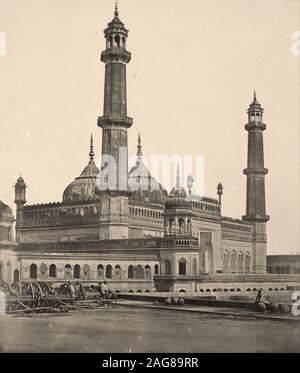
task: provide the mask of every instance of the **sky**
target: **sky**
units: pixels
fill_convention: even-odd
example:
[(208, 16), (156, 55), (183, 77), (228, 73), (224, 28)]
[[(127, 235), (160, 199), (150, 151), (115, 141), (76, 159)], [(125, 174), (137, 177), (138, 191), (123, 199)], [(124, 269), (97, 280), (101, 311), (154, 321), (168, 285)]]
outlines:
[[(300, 27), (300, 2), (284, 0), (261, 1), (257, 0), (119, 0), (119, 17), (130, 31), (126, 47), (133, 55), (127, 69), (128, 114), (135, 121), (129, 131), (129, 155), (135, 155), (138, 132), (141, 132), (144, 156), (160, 154), (202, 155), (204, 159), (204, 194), (216, 198), (217, 182), (222, 182), (224, 189), (222, 208), (223, 215), (239, 218), (245, 214), (246, 196), (246, 177), (242, 172), (247, 162), (247, 133), (244, 128), (247, 121), (246, 112), (256, 90), (258, 99), (265, 111), (264, 118), (267, 128), (264, 133), (265, 165), (269, 170), (266, 180), (266, 206), (270, 220), (267, 225), (268, 241), (268, 254), (285, 254), (299, 252), (299, 125), (300, 119), (299, 56), (292, 53), (292, 36)], [(61, 201), (64, 188), (79, 175), (88, 162), (89, 138), (93, 132), (96, 155), (101, 155), (101, 129), (97, 127), (97, 119), (103, 111), (104, 64), (100, 61), (100, 55), (105, 46), (103, 31), (113, 16), (114, 0), (0, 0), (0, 36), (5, 34), (5, 53), (0, 53), (0, 199), (13, 207), (14, 193), (13, 186), (21, 171), (27, 185), (27, 200), (29, 204)]]

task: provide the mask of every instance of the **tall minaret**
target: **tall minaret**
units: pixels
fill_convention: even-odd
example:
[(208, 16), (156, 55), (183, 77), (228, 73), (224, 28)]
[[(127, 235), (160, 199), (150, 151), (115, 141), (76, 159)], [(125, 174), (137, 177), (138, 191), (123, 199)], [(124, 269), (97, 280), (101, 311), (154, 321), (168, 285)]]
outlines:
[(105, 74), (104, 103), (103, 116), (98, 118), (98, 126), (102, 128), (102, 146), (101, 171), (99, 179), (97, 183), (96, 192), (102, 194), (101, 203), (100, 230), (100, 238), (105, 239), (120, 239), (129, 237), (129, 217), (128, 194), (128, 153), (127, 130), (132, 126), (133, 120), (127, 116), (126, 64), (131, 60), (131, 54), (126, 49), (126, 44), (128, 31), (120, 20), (118, 9), (116, 4), (113, 20), (108, 25), (104, 31), (106, 42), (106, 48), (101, 55), (101, 61), (105, 63)]
[(247, 112), (248, 114), (248, 122), (245, 126), (245, 128), (248, 132), (248, 155), (247, 168), (243, 171), (247, 178), (246, 214), (242, 219), (249, 221), (253, 227), (253, 247), (252, 270), (256, 273), (266, 273), (266, 250), (267, 244), (266, 227), (266, 223), (269, 219), (269, 215), (266, 215), (265, 198), (265, 175), (269, 172), (264, 166), (264, 157), (263, 132), (266, 128), (266, 126), (263, 122), (263, 109), (257, 100), (255, 91), (254, 93), (254, 98)]
[[(131, 53), (126, 50), (126, 44), (128, 31), (120, 20), (116, 2), (114, 17), (104, 32), (106, 40), (106, 48), (101, 55), (101, 61), (105, 63), (104, 113), (98, 120), (98, 126), (102, 128), (102, 171), (108, 175), (107, 180), (109, 184), (108, 189), (115, 191), (127, 191), (128, 177), (128, 156), (127, 129), (131, 127), (133, 120), (127, 116), (126, 66), (131, 58)], [(105, 185), (103, 189), (107, 189)]]
[(20, 176), (15, 185), (15, 193), (16, 213), (16, 241), (19, 242), (21, 241), (21, 234), (22, 214), (22, 209), (26, 202), (26, 189), (27, 187), (21, 175)]

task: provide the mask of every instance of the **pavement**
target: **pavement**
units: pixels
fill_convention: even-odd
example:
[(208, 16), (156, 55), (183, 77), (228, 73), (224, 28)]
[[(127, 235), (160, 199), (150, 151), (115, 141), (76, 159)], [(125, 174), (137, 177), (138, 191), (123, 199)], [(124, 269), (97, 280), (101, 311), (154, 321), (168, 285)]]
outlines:
[(137, 307), (155, 309), (174, 310), (172, 311), (191, 312), (196, 313), (217, 315), (230, 316), (253, 318), (260, 319), (281, 321), (294, 322), (300, 323), (300, 316), (294, 316), (291, 314), (272, 314), (269, 312), (259, 312), (237, 308), (221, 307), (209, 306), (187, 305), (180, 306), (174, 305), (167, 305), (160, 303), (156, 305), (152, 303), (144, 301), (125, 300), (117, 306), (128, 307)]

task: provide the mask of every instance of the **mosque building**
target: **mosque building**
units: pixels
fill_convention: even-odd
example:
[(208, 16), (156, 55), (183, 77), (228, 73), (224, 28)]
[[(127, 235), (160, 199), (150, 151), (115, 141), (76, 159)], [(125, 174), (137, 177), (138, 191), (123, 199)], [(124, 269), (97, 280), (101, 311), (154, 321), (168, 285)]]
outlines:
[[(265, 176), (268, 171), (264, 166), (263, 131), (267, 128), (263, 121), (263, 110), (255, 94), (248, 110), (248, 120), (245, 128), (248, 134), (248, 167), (243, 171), (247, 178), (246, 214), (240, 219), (221, 216), (221, 201), (223, 188), (220, 182), (217, 187), (217, 198), (209, 198), (192, 194), (192, 176), (188, 177), (186, 190), (178, 171), (175, 187), (169, 192), (152, 177), (143, 161), (141, 138), (138, 139), (136, 164), (128, 171), (128, 130), (134, 123), (127, 113), (126, 65), (131, 61), (131, 54), (127, 49), (128, 31), (120, 19), (117, 7), (113, 19), (104, 31), (106, 47), (101, 54), (101, 60), (105, 65), (104, 111), (102, 116), (98, 118), (98, 125), (102, 130), (102, 149), (100, 170), (96, 164), (93, 143), (91, 139), (88, 163), (79, 176), (68, 185), (63, 193), (61, 202), (31, 205), (26, 202), (26, 184), (21, 175), (15, 185), (16, 220), (10, 208), (0, 201), (0, 279), (8, 282), (44, 280), (55, 281), (76, 280), (84, 282), (106, 280), (110, 289), (119, 292), (183, 291), (188, 292), (213, 290), (217, 288), (226, 289), (253, 290), (262, 285), (269, 287), (274, 278), (266, 274), (266, 250), (267, 246), (266, 225), (269, 219), (265, 206)], [(287, 286), (277, 277), (278, 289)]]

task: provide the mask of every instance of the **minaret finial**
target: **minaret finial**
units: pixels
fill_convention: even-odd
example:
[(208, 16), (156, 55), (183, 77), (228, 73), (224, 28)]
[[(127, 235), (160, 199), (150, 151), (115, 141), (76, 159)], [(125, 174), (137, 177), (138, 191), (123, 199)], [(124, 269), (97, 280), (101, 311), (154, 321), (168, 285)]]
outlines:
[(117, 16), (118, 16), (119, 12), (118, 14), (118, 0), (116, 0), (115, 3), (115, 10), (114, 15)]
[(142, 158), (142, 152), (141, 137), (139, 132), (138, 137), (137, 153), (137, 159), (139, 162)]
[(179, 164), (177, 164), (177, 168), (176, 183), (176, 189), (179, 190), (180, 188), (180, 177)]
[(93, 137), (91, 133), (90, 144), (90, 153), (89, 151), (90, 162), (92, 162), (94, 158), (95, 153), (94, 155), (93, 144)]

